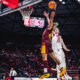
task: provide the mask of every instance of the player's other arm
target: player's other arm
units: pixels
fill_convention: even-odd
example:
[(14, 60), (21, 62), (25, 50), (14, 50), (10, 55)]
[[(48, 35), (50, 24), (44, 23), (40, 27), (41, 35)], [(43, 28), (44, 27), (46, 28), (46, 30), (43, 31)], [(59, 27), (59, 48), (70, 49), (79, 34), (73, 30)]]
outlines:
[(43, 14), (46, 18), (48, 23), (48, 26), (50, 24), (49, 13), (48, 14), (45, 10)]
[(67, 48), (63, 40), (62, 41), (62, 45), (64, 50), (66, 51), (70, 51), (71, 50)]
[[(45, 10), (43, 14), (46, 18), (48, 23), (48, 26), (50, 24), (49, 13), (48, 14)], [(59, 25), (58, 22), (55, 22), (54, 25), (56, 27)]]

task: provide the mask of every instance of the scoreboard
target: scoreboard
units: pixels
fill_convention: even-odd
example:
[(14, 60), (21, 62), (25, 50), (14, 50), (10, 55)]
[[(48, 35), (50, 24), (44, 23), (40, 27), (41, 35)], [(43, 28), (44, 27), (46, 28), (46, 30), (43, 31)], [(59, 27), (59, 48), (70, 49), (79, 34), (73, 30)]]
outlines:
[(43, 28), (45, 25), (45, 19), (43, 18), (35, 17), (32, 17), (24, 19), (24, 25), (28, 27), (34, 27)]

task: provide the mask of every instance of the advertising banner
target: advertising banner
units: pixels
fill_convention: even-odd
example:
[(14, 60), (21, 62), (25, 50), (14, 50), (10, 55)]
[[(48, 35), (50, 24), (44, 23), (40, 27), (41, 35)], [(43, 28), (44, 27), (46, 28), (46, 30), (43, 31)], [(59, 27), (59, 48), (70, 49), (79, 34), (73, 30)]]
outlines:
[[(41, 80), (38, 78), (32, 78), (20, 77), (15, 77), (14, 80)], [(43, 80), (57, 80), (57, 78), (43, 78), (45, 79), (40, 79)]]

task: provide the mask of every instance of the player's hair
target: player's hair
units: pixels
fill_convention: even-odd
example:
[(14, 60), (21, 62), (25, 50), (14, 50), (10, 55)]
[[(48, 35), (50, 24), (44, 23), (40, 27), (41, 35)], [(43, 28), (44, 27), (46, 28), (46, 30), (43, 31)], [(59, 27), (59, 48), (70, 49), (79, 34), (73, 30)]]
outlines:
[(54, 29), (58, 29), (59, 32), (58, 32), (60, 36), (60, 32), (59, 28), (56, 28)]
[(55, 29), (58, 29), (60, 35), (60, 31), (58, 27), (57, 26), (59, 25), (58, 22), (54, 22), (56, 23), (53, 23), (53, 31), (55, 31)]
[(54, 22), (53, 25), (53, 30), (55, 30), (59, 24), (57, 23), (59, 22)]

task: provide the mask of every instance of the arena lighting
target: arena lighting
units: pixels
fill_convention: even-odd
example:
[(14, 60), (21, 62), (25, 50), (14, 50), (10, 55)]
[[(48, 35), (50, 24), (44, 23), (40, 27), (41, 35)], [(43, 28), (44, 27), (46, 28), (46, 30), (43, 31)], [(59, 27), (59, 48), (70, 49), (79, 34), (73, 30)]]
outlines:
[(62, 2), (64, 0), (59, 0), (59, 2)]
[(65, 0), (64, 2), (63, 0), (62, 4), (66, 4)]
[(64, 1), (66, 0), (59, 0), (59, 2), (61, 2), (63, 4), (67, 3)]
[(79, 4), (80, 4), (80, 0), (74, 0)]
[(79, 2), (80, 4), (80, 0), (76, 0)]

